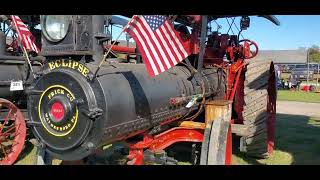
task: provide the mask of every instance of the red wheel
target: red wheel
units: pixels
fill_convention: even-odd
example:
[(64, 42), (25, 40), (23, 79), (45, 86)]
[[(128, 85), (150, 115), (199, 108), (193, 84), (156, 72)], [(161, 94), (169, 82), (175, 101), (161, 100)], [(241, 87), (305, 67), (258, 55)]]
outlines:
[[(256, 57), (258, 53), (259, 49), (257, 43), (256, 43), (253, 41), (246, 39), (242, 39), (244, 40), (240, 40), (239, 43), (243, 43), (243, 45), (242, 45), (244, 49), (243, 50), (244, 58), (246, 59), (250, 59)], [(255, 50), (256, 51), (252, 51), (250, 50), (251, 48), (249, 47), (253, 46)]]
[(12, 165), (17, 159), (23, 149), (26, 137), (26, 125), (25, 120), (21, 112), (14, 104), (7, 100), (0, 98), (0, 165)]

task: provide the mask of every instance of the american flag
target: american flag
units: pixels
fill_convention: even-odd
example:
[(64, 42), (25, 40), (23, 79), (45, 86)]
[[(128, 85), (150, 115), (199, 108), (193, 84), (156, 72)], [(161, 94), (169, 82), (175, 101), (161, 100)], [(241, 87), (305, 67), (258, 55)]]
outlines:
[(161, 15), (134, 15), (131, 20), (128, 24), (124, 29), (135, 41), (140, 52), (143, 60), (146, 66), (148, 72), (150, 76), (154, 76), (159, 74), (169, 69), (177, 64), (190, 55), (190, 51), (185, 46), (179, 34), (174, 28), (172, 23), (168, 17)]
[(11, 15), (11, 18), (13, 23), (16, 28), (16, 31), (20, 40), (22, 44), (26, 49), (28, 51), (33, 51), (37, 53), (39, 53), (40, 50), (39, 49), (36, 45), (35, 43), (35, 39), (34, 37), (27, 27), (19, 17), (15, 15)]

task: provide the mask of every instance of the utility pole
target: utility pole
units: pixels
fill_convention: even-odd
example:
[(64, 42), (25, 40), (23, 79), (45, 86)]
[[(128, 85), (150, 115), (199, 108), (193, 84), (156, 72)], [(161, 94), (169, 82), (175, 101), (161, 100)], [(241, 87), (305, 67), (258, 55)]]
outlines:
[(318, 61), (318, 65), (317, 78), (317, 89), (319, 85), (318, 82), (319, 84), (319, 74), (320, 76), (319, 71), (319, 67), (320, 63)]
[(310, 48), (308, 48), (307, 51), (307, 86), (309, 86), (309, 52)]

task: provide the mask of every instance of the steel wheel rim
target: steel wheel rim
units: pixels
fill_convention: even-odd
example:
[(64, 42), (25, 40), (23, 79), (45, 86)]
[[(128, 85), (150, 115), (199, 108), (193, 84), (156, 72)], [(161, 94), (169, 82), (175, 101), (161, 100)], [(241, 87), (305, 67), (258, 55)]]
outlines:
[(21, 112), (14, 104), (7, 100), (3, 99), (0, 98), (0, 110), (6, 109), (9, 111), (8, 112), (4, 120), (0, 122), (0, 156), (1, 154), (0, 161), (0, 165), (11, 165), (15, 162), (22, 151), (24, 146), (24, 144), (26, 137), (26, 127), (25, 120), (22, 113)]

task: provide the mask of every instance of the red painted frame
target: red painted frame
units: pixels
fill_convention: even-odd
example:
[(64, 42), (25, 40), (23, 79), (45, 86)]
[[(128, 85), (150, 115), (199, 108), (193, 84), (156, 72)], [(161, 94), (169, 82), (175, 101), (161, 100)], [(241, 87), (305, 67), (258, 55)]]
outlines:
[(161, 150), (163, 150), (173, 144), (179, 142), (202, 142), (204, 137), (203, 134), (203, 130), (199, 129), (194, 129), (183, 127), (177, 127), (168, 130), (162, 133), (155, 136), (145, 135), (144, 134), (143, 140), (136, 143), (134, 143), (130, 144), (130, 148), (128, 158), (129, 160), (128, 165), (141, 165), (143, 164), (144, 154), (144, 149), (148, 149), (152, 152), (157, 152)]

